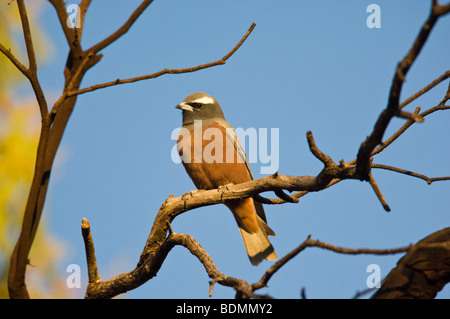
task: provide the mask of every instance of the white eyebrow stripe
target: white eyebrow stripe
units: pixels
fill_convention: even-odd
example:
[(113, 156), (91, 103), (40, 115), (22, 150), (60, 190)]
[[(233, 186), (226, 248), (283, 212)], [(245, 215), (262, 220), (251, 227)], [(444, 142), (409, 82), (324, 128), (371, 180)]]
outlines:
[(192, 103), (211, 104), (215, 103), (214, 102), (214, 99), (210, 97), (206, 96), (205, 96), (203, 97), (202, 97), (193, 101)]

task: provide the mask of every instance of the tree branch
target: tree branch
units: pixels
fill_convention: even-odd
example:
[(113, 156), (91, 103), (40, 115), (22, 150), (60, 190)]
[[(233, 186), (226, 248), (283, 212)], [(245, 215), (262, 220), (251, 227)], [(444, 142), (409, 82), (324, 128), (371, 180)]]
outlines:
[[(381, 152), (394, 142), (398, 138), (411, 126), (416, 122), (412, 120), (408, 120), (390, 137), (372, 151), (371, 156), (373, 156)], [(450, 76), (450, 71), (448, 71), (432, 82), (424, 88), (409, 98), (401, 105), (405, 106), (419, 96), (432, 88)], [(442, 101), (437, 105), (421, 113), (419, 115), (423, 118), (437, 111), (450, 109), (450, 106), (446, 106), (445, 104), (450, 98), (450, 82), (447, 91)], [(276, 199), (271, 199), (265, 198), (259, 195), (253, 195), (254, 199), (265, 204), (283, 204), (289, 201), (280, 198)], [(320, 159), (322, 156), (322, 162), (329, 160), (325, 154), (322, 155), (320, 151), (317, 154), (315, 143), (312, 137), (308, 137), (309, 133), (308, 133), (307, 138), (312, 140), (307, 142), (310, 143), (310, 150), (316, 152), (316, 158)], [(301, 191), (289, 196), (294, 200), (304, 196), (310, 192), (308, 191)], [(356, 164), (357, 158), (345, 163), (342, 160), (340, 165), (344, 165), (348, 167), (351, 167)], [(329, 183), (326, 188), (331, 187), (343, 180), (339, 178), (334, 178)], [(431, 179), (432, 181), (447, 180), (447, 177), (439, 177)], [(414, 114), (419, 114), (421, 109), (419, 106), (414, 110)], [(379, 194), (376, 195), (380, 198)]]
[(424, 175), (403, 169), (395, 167), (382, 164), (372, 164), (372, 168), (376, 168), (388, 170), (415, 177), (425, 180), (429, 185), (433, 182), (450, 180), (450, 176), (444, 177), (437, 177), (431, 178)]
[(68, 97), (68, 92), (74, 88), (75, 84), (76, 83), (80, 82), (82, 77), (84, 74), (86, 66), (90, 60), (94, 55), (91, 51), (90, 53), (86, 54), (86, 55), (78, 67), (73, 76), (68, 84), (66, 89), (59, 99), (55, 102), (50, 113), (50, 115), (52, 119), (53, 120), (61, 105), (65, 102)]
[(10, 265), (8, 277), (8, 289), (11, 298), (30, 298), (25, 283), (25, 276), (26, 268), (29, 263), (28, 255), (36, 233), (40, 219), (44, 202), (44, 198), (40, 197), (40, 190), (41, 186), (45, 181), (47, 176), (44, 167), (44, 162), (46, 149), (50, 132), (50, 123), (48, 115), (48, 109), (46, 100), (37, 76), (37, 67), (36, 60), (26, 8), (23, 0), (17, 0), (18, 8), (22, 23), (23, 32), (30, 66), (26, 69), (10, 52), (6, 54), (14, 64), (29, 80), (33, 89), (40, 109), (42, 124), (36, 159), (35, 170), (30, 191), (25, 210), (20, 234), (10, 259)]
[(397, 265), (388, 275), (381, 286), (372, 297), (372, 299), (415, 299), (434, 298), (439, 291), (450, 281), (450, 228), (445, 228), (426, 237), (411, 247), (407, 254), (401, 258)]
[(386, 212), (390, 212), (391, 210), (385, 199), (380, 190), (372, 174), (370, 172), (369, 177), (369, 182), (376, 195)]
[[(368, 180), (369, 176), (370, 168), (369, 160), (372, 152), (376, 146), (382, 143), (382, 138), (387, 127), (392, 118), (399, 115), (405, 117), (406, 113), (400, 113), (399, 98), (404, 81), (408, 71), (414, 62), (424, 45), (431, 31), (439, 17), (449, 12), (446, 7), (442, 7), (433, 2), (429, 17), (421, 29), (412, 47), (402, 61), (399, 63), (395, 72), (389, 95), (387, 107), (380, 115), (371, 134), (360, 146), (357, 157), (356, 168), (358, 172), (364, 180)], [(410, 120), (420, 120), (420, 117), (414, 116), (409, 117)]]
[(28, 57), (29, 63), (29, 67), (25, 68), (12, 54), (9, 49), (7, 51), (3, 45), (1, 45), (1, 50), (10, 60), (29, 80), (31, 84), (38, 102), (41, 114), (42, 119), (48, 115), (48, 110), (47, 103), (46, 99), (39, 82), (37, 75), (37, 69), (36, 58), (28, 18), (25, 5), (23, 0), (18, 0), (17, 2), (22, 25), (23, 33)]
[(76, 38), (75, 34), (75, 30), (69, 27), (67, 23), (68, 19), (69, 19), (65, 4), (63, 0), (48, 0), (53, 6), (57, 14), (59, 21), (70, 49), (74, 51), (81, 51), (80, 46), (79, 39)]
[(18, 7), (22, 25), (23, 32), (25, 41), (27, 53), (29, 61), (29, 70), (32, 72), (36, 72), (37, 68), (36, 59), (31, 34), (28, 18), (25, 5), (23, 0), (17, 0)]
[(425, 87), (411, 96), (399, 105), (399, 108), (402, 108), (409, 104), (413, 101), (427, 92), (443, 81), (450, 77), (450, 70), (448, 70), (442, 75), (433, 81)]
[(93, 283), (97, 282), (100, 278), (99, 279), (98, 268), (95, 253), (95, 249), (92, 235), (90, 227), (90, 223), (84, 218), (83, 218), (81, 227), (82, 231), (82, 235), (84, 240), (88, 272), (89, 283)]
[(358, 249), (346, 248), (341, 247), (317, 240), (313, 240), (309, 235), (308, 238), (303, 242), (296, 248), (279, 260), (268, 269), (258, 282), (252, 285), (254, 290), (259, 289), (266, 286), (268, 282), (275, 273), (289, 261), (300, 253), (308, 247), (317, 247), (339, 253), (346, 254), (356, 255), (357, 254), (373, 254), (378, 255), (395, 254), (404, 252), (408, 251), (409, 247), (404, 247), (393, 249), (374, 249), (362, 248)]
[(100, 51), (114, 42), (127, 32), (145, 10), (154, 0), (145, 0), (138, 6), (128, 19), (119, 29), (102, 41), (98, 43), (86, 51), (96, 54)]
[[(255, 26), (254, 22), (249, 29), (236, 46), (229, 52), (223, 57), (219, 60), (212, 62), (200, 65), (193, 67), (177, 69), (164, 69), (154, 73), (126, 79), (118, 79), (104, 83), (100, 84), (93, 85), (82, 89), (70, 91), (67, 92), (66, 97), (69, 97), (83, 94), (89, 92), (108, 87), (118, 85), (156, 78), (166, 74), (177, 74), (194, 72), (200, 70), (216, 66), (225, 64), (228, 59), (237, 51), (253, 30)], [(88, 50), (88, 52), (97, 52), (94, 50)]]
[[(352, 249), (344, 248), (308, 238), (298, 247), (275, 263), (258, 282), (249, 287), (246, 281), (226, 276), (218, 271), (210, 257), (193, 238), (187, 235), (173, 233), (170, 228), (170, 224), (175, 217), (187, 211), (200, 207), (222, 203), (228, 200), (239, 199), (252, 196), (257, 197), (260, 193), (268, 191), (280, 192), (278, 190), (298, 190), (302, 192), (317, 191), (330, 186), (344, 179), (360, 179), (353, 165), (341, 161), (339, 165), (334, 163), (331, 158), (319, 150), (314, 140), (312, 133), (308, 131), (307, 139), (311, 152), (324, 163), (324, 168), (316, 177), (306, 176), (290, 176), (275, 174), (248, 182), (236, 185), (231, 184), (216, 190), (198, 190), (189, 192), (176, 198), (172, 195), (162, 204), (157, 214), (150, 233), (136, 269), (128, 273), (120, 275), (104, 282), (98, 282), (88, 286), (87, 298), (102, 298), (111, 297), (137, 287), (153, 277), (159, 269), (165, 257), (174, 244), (179, 244), (185, 246), (201, 261), (212, 281), (210, 283), (210, 294), (215, 283), (233, 287), (237, 292), (237, 296), (245, 298), (254, 297), (264, 297), (257, 295), (253, 292), (265, 286), (275, 272), (307, 247), (317, 247), (347, 254), (393, 254), (407, 251), (409, 247), (385, 250), (367, 249)], [(371, 184), (383, 205), (388, 208), (372, 177), (370, 178)]]
[(28, 78), (29, 76), (29, 71), (14, 55), (11, 51), (11, 49), (8, 49), (0, 43), (0, 50), (14, 65), (20, 72)]

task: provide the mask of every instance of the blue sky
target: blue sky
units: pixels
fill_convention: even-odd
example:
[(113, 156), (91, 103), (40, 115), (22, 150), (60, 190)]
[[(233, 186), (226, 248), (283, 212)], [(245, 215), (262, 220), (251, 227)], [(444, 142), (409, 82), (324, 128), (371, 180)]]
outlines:
[[(311, 130), (320, 149), (337, 161), (354, 159), (360, 144), (371, 131), (378, 116), (385, 106), (395, 66), (405, 55), (428, 14), (430, 1), (279, 1), (179, 1), (154, 1), (127, 34), (103, 51), (104, 57), (84, 78), (81, 87), (155, 72), (165, 68), (189, 67), (220, 59), (236, 44), (254, 21), (256, 27), (246, 42), (224, 65), (188, 74), (163, 76), (159, 78), (100, 90), (80, 96), (65, 133), (52, 176), (45, 211), (51, 231), (66, 247), (65, 257), (58, 269), (63, 275), (68, 264), (80, 264), (83, 287), (74, 293), (80, 298), (84, 295), (87, 279), (84, 247), (80, 231), (81, 220), (86, 217), (91, 223), (101, 278), (105, 280), (135, 267), (159, 207), (170, 194), (178, 196), (195, 188), (182, 166), (171, 161), (171, 131), (181, 125), (181, 113), (173, 107), (191, 92), (204, 91), (215, 97), (221, 104), (227, 121), (237, 128), (279, 128), (279, 173), (291, 175), (317, 175), (323, 166), (308, 150), (305, 133)], [(349, 248), (393, 248), (408, 245), (450, 224), (450, 182), (438, 182), (428, 186), (423, 180), (386, 171), (374, 170), (373, 174), (392, 211), (385, 213), (367, 182), (345, 181), (329, 189), (302, 197), (300, 203), (266, 207), (268, 223), (278, 236), (270, 238), (280, 258), (290, 251), (311, 234), (312, 238)], [(401, 256), (351, 256), (310, 248), (291, 261), (270, 280), (268, 289), (258, 291), (279, 298), (298, 298), (304, 286), (308, 298), (349, 298), (366, 287), (367, 265), (379, 264), (383, 279)], [(265, 262), (256, 268), (250, 264), (233, 218), (225, 206), (217, 205), (194, 210), (179, 216), (172, 224), (174, 231), (190, 234), (205, 248), (223, 273), (256, 283), (272, 262)], [(373, 161), (399, 167), (434, 177), (450, 175), (449, 112), (438, 112), (416, 125)], [(209, 279), (200, 263), (184, 247), (176, 247), (169, 254), (156, 278), (126, 294), (126, 298), (208, 298)], [(450, 43), (448, 39), (450, 16), (438, 22), (421, 54), (408, 74), (401, 98), (405, 99), (449, 69)], [(53, 9), (45, 2), (40, 21), (50, 37), (51, 56), (40, 68), (39, 76), (51, 102), (55, 101), (62, 90), (64, 66), (68, 50)], [(105, 38), (124, 22), (140, 1), (93, 1), (87, 15), (82, 44), (85, 49)], [(445, 94), (448, 80), (407, 107), (410, 112), (417, 106), (427, 109), (438, 104)], [(366, 6), (377, 3), (381, 10), (381, 29), (368, 29)], [(233, 298), (234, 290), (216, 284), (212, 298)], [(393, 119), (384, 137), (391, 136), (405, 120)], [(251, 163), (255, 178), (261, 177), (260, 163)], [(450, 298), (448, 286), (438, 297)]]

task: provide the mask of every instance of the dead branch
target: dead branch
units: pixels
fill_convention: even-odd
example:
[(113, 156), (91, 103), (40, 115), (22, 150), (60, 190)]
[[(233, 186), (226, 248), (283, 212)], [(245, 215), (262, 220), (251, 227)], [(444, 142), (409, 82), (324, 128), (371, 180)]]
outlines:
[(90, 224), (87, 219), (83, 219), (81, 227), (83, 239), (85, 244), (86, 260), (87, 260), (88, 276), (89, 283), (96, 283), (99, 279), (98, 268), (96, 259), (95, 250)]
[(364, 180), (368, 180), (370, 171), (370, 160), (371, 154), (377, 145), (381, 144), (384, 133), (389, 123), (394, 116), (399, 116), (416, 121), (423, 121), (422, 117), (414, 115), (410, 113), (400, 112), (399, 100), (402, 87), (408, 71), (416, 59), (428, 38), (431, 31), (437, 21), (442, 15), (447, 14), (450, 10), (450, 5), (440, 6), (437, 1), (433, 1), (429, 16), (416, 38), (412, 47), (402, 61), (399, 63), (395, 72), (389, 95), (387, 107), (380, 115), (371, 134), (367, 138), (361, 145), (358, 152), (356, 164), (356, 168), (358, 172)]
[(388, 275), (381, 286), (372, 297), (374, 299), (427, 299), (434, 298), (439, 291), (450, 281), (450, 228), (445, 228), (426, 237), (411, 247), (407, 254), (401, 258), (397, 265)]
[(28, 78), (29, 77), (29, 73), (27, 68), (19, 61), (11, 51), (11, 49), (8, 49), (0, 43), (0, 52), (2, 52), (14, 65), (20, 72)]
[(399, 105), (399, 108), (402, 108), (409, 104), (413, 101), (427, 92), (445, 80), (450, 77), (450, 70), (449, 70), (432, 82), (425, 87), (414, 94)]
[(437, 181), (443, 181), (450, 180), (450, 176), (444, 177), (437, 177), (431, 178), (424, 175), (403, 169), (387, 165), (381, 164), (372, 164), (372, 168), (376, 168), (388, 170), (415, 177), (425, 180), (428, 184), (430, 184)]
[(265, 287), (272, 276), (283, 266), (290, 260), (308, 247), (316, 247), (344, 254), (372, 254), (381, 255), (401, 253), (409, 250), (410, 246), (394, 249), (370, 249), (366, 248), (354, 249), (341, 247), (317, 240), (310, 239), (310, 236), (300, 245), (281, 259), (268, 269), (258, 282), (251, 284), (242, 279), (228, 276), (219, 271), (211, 257), (194, 238), (186, 234), (182, 234), (173, 232), (170, 227), (170, 223), (166, 224), (170, 234), (163, 241), (159, 247), (152, 256), (148, 255), (145, 261), (137, 265), (135, 269), (129, 272), (121, 274), (108, 280), (102, 281), (98, 275), (93, 242), (89, 224), (84, 218), (82, 224), (82, 228), (83, 238), (85, 242), (89, 279), (86, 298), (91, 299), (96, 299), (111, 298), (119, 294), (133, 289), (148, 281), (156, 275), (167, 255), (174, 246), (179, 245), (188, 249), (191, 254), (195, 256), (204, 267), (208, 275), (212, 280), (210, 281), (209, 296), (211, 296), (213, 291), (213, 287), (216, 283), (233, 288), (236, 292), (236, 298), (267, 298), (270, 296), (255, 294), (255, 291)]
[(373, 249), (363, 248), (357, 249), (345, 248), (341, 247), (317, 240), (313, 240), (309, 235), (308, 238), (297, 247), (289, 253), (279, 260), (267, 270), (260, 280), (256, 283), (252, 285), (253, 289), (258, 289), (266, 286), (271, 277), (283, 266), (289, 261), (297, 255), (308, 247), (317, 247), (339, 253), (356, 255), (357, 254), (373, 254), (378, 255), (395, 254), (404, 252), (408, 251), (409, 247), (405, 247), (393, 249)]
[[(390, 145), (404, 133), (410, 127), (416, 122), (413, 120), (408, 120), (391, 136), (372, 151), (371, 157), (380, 153)], [(421, 108), (417, 106), (413, 114), (417, 114), (423, 118), (440, 110), (446, 110), (450, 109), (450, 106), (445, 105), (450, 98), (450, 82), (445, 95), (441, 102), (437, 105), (421, 113), (420, 113)], [(400, 105), (403, 107), (434, 87), (450, 76), (450, 71), (449, 70), (424, 88), (416, 93), (406, 100)], [(283, 204), (288, 202), (280, 198), (276, 199), (261, 198), (263, 197), (257, 195), (253, 198), (265, 204)], [(304, 196), (310, 192), (308, 191), (300, 191), (290, 196), (292, 198), (299, 198)], [(335, 178), (328, 184), (326, 188), (330, 187), (342, 181), (340, 178)], [(346, 163), (341, 162), (341, 164), (350, 167), (356, 164), (357, 160), (356, 158)], [(447, 177), (437, 177), (432, 180), (434, 181), (441, 180), (447, 180)]]
[[(174, 235), (169, 226), (174, 218), (183, 213), (196, 208), (222, 203), (228, 200), (256, 196), (261, 192), (272, 191), (276, 192), (282, 189), (289, 190), (316, 191), (326, 188), (334, 178), (347, 179), (359, 179), (355, 169), (341, 163), (339, 165), (334, 163), (329, 156), (320, 151), (315, 142), (312, 133), (308, 132), (307, 137), (311, 152), (324, 163), (324, 167), (317, 177), (305, 176), (291, 176), (281, 175), (277, 173), (248, 182), (235, 185), (231, 184), (219, 189), (191, 191), (179, 197), (170, 196), (161, 206), (156, 216), (146, 244), (141, 255), (140, 260), (135, 270), (103, 282), (98, 281), (94, 284), (89, 283), (87, 295), (88, 298), (108, 298), (135, 288), (149, 280), (156, 274), (169, 250), (173, 247), (171, 238), (178, 238), (176, 242), (188, 248), (203, 264), (212, 280), (211, 285), (217, 282), (221, 284), (233, 286), (241, 297), (257, 297), (255, 294), (250, 294), (246, 283), (212, 271), (211, 269), (216, 269), (210, 257), (203, 257), (205, 253), (195, 241), (186, 235)], [(314, 246), (342, 253), (352, 254), (365, 253), (380, 254), (404, 252), (407, 248), (389, 250), (353, 249), (342, 248), (308, 238), (308, 239), (293, 251), (281, 259), (271, 267), (263, 278), (256, 284), (252, 285), (252, 292), (263, 287), (274, 273), (297, 254), (307, 247)]]
[(48, 112), (47, 102), (39, 82), (37, 75), (37, 67), (35, 53), (29, 23), (25, 5), (23, 0), (17, 1), (29, 63), (29, 67), (25, 68), (8, 50), (6, 54), (2, 48), (2, 51), (13, 63), (28, 79), (34, 91), (39, 107), (42, 119), (41, 138), (38, 145), (36, 166), (29, 197), (26, 206), (20, 235), (12, 254), (10, 261), (10, 265), (8, 281), (8, 287), (11, 298), (29, 298), (25, 283), (25, 276), (26, 268), (29, 263), (28, 256), (40, 220), (42, 209), (35, 210), (35, 207), (43, 207), (43, 201), (38, 201), (38, 197), (39, 193), (38, 188), (45, 175), (44, 166), (38, 161), (43, 159), (49, 131)]
[(386, 201), (377, 184), (372, 174), (370, 172), (369, 177), (369, 182), (377, 197), (380, 202), (385, 210), (385, 211), (390, 212), (391, 209), (390, 208)]
[[(70, 90), (65, 93), (65, 98), (82, 94), (104, 88), (113, 86), (118, 85), (136, 82), (149, 79), (153, 79), (161, 76), (167, 74), (173, 74), (188, 73), (216, 66), (225, 64), (228, 59), (235, 53), (244, 42), (253, 30), (255, 26), (254, 22), (245, 34), (234, 48), (224, 56), (220, 59), (216, 61), (192, 67), (187, 68), (175, 69), (167, 69), (167, 68), (151, 74), (134, 77), (126, 79), (118, 79), (104, 83), (93, 85), (82, 89), (76, 90)], [(97, 52), (94, 50), (87, 50), (91, 52)]]
[(135, 10), (130, 16), (126, 22), (117, 30), (105, 39), (95, 45), (86, 51), (92, 52), (95, 54), (102, 50), (114, 42), (122, 36), (129, 31), (129, 30), (134, 24), (139, 17), (154, 0), (144, 0)]

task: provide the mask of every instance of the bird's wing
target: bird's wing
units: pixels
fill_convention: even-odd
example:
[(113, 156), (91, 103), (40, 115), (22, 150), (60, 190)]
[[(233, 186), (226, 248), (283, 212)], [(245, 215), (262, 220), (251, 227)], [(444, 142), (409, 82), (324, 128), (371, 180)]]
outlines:
[[(247, 158), (245, 151), (240, 142), (239, 138), (234, 129), (229, 123), (223, 120), (220, 120), (221, 124), (222, 125), (227, 128), (226, 132), (228, 140), (233, 141), (233, 144), (238, 156), (239, 160), (244, 163), (250, 176), (251, 180), (254, 180)], [(266, 223), (267, 223), (265, 212), (262, 203), (255, 200), (253, 200), (256, 211), (258, 216)], [(274, 233), (270, 228), (267, 230), (269, 235), (274, 235)]]

